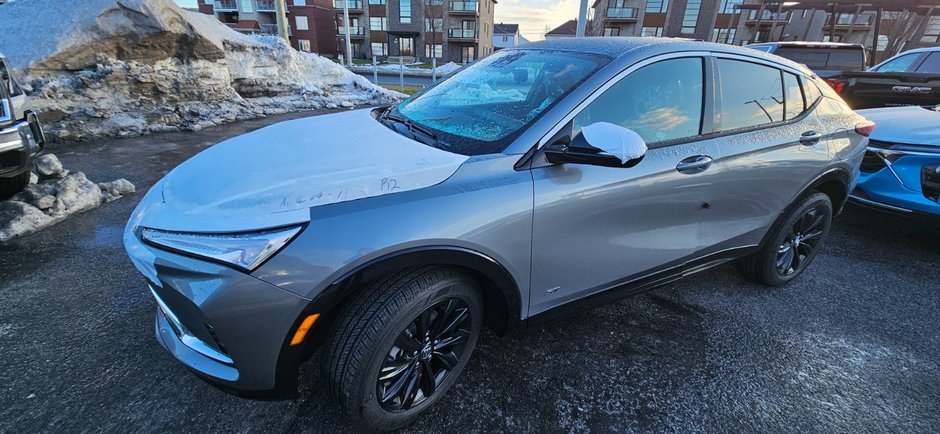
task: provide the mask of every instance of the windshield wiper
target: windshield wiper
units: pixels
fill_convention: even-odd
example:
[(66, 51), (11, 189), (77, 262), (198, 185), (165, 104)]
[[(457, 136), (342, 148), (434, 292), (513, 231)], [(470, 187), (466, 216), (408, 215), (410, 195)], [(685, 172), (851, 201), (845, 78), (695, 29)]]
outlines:
[[(449, 147), (448, 144), (440, 140), (434, 132), (428, 128), (413, 121), (397, 115), (390, 114), (391, 110), (387, 110), (382, 116), (380, 120), (387, 124), (385, 121), (389, 121), (400, 124), (405, 126), (411, 134), (413, 139), (417, 140), (434, 147), (440, 148)], [(419, 137), (419, 134), (424, 136), (424, 138)]]

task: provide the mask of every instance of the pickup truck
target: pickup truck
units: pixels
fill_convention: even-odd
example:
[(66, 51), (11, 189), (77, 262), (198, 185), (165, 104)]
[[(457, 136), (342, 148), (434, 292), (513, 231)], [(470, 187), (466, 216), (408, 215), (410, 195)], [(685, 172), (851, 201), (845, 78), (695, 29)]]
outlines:
[(750, 44), (746, 47), (783, 57), (805, 65), (821, 78), (826, 79), (844, 72), (865, 70), (866, 54), (864, 45), (858, 44), (819, 42), (786, 41)]
[(37, 115), (28, 108), (26, 95), (13, 78), (3, 55), (0, 53), (0, 200), (6, 199), (22, 190), (29, 182), (33, 159), (42, 151), (45, 144), (45, 138)]
[(934, 106), (940, 104), (940, 47), (930, 47), (911, 50), (897, 55), (863, 72), (845, 72), (828, 78), (826, 82), (854, 109), (858, 109), (913, 105), (926, 106)]

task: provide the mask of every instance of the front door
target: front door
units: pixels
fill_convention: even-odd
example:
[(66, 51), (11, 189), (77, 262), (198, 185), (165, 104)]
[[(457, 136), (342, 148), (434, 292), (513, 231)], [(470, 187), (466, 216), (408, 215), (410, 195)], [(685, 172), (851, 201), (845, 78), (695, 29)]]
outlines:
[(629, 168), (612, 168), (577, 164), (549, 165), (532, 169), (535, 195), (533, 230), (531, 303), (530, 314), (536, 314), (550, 308), (603, 290), (654, 270), (677, 264), (714, 243), (711, 231), (717, 223), (712, 216), (710, 186), (718, 175), (709, 162), (721, 158), (718, 140), (701, 140), (705, 87), (704, 58), (689, 57), (665, 60), (647, 65), (631, 73), (606, 90), (575, 116), (568, 127), (574, 136), (585, 126), (598, 122), (609, 122), (632, 129), (640, 135), (650, 148), (639, 163)]

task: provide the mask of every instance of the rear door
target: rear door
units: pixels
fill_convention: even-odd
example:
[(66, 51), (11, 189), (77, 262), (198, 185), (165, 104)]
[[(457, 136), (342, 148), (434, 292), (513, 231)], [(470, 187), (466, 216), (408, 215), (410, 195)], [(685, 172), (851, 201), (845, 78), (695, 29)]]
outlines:
[(830, 158), (827, 138), (831, 133), (807, 107), (801, 76), (768, 63), (742, 58), (717, 58), (715, 60), (717, 78), (716, 91), (718, 106), (715, 127), (722, 139), (722, 159), (716, 162), (715, 168), (721, 175), (715, 188), (716, 196), (713, 209), (722, 213), (725, 224), (721, 225), (722, 236), (736, 245), (758, 245), (768, 227), (810, 181), (820, 174)]

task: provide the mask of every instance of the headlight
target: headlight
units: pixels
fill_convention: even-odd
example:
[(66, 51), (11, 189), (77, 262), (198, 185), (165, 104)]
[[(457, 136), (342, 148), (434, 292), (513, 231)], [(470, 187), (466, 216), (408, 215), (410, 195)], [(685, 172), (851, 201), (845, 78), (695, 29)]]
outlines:
[(144, 241), (167, 249), (210, 259), (232, 265), (250, 272), (283, 247), (301, 231), (301, 226), (260, 232), (223, 234), (205, 234), (173, 232), (151, 229), (144, 229), (141, 234)]

